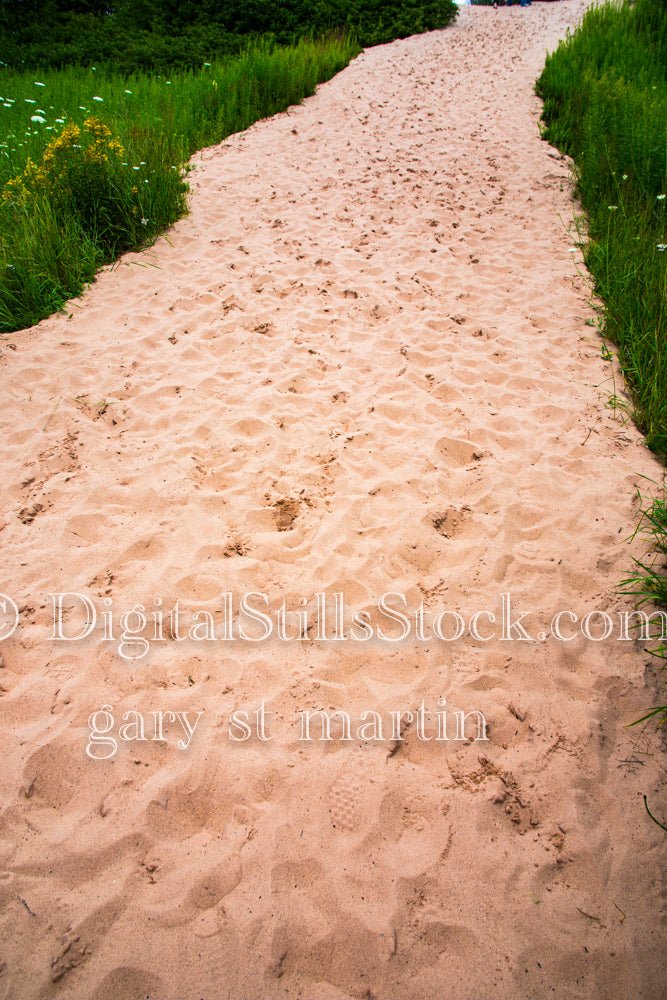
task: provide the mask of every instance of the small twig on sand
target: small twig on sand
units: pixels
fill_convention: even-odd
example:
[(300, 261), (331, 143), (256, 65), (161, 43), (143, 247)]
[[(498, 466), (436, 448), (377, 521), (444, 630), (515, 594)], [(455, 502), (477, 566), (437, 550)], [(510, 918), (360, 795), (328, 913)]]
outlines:
[(584, 911), (581, 908), (577, 907), (576, 908), (579, 912), (586, 917), (597, 923), (602, 927), (606, 926), (601, 919), (588, 913)]
[(27, 903), (22, 897), (18, 896), (17, 897), (19, 900), (30, 914), (31, 914), (33, 917), (37, 915), (31, 909)]

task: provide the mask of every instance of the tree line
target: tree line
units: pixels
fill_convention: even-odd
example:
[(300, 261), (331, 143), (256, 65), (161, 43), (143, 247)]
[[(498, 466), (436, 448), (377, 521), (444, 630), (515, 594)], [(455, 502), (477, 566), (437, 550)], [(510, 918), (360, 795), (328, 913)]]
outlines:
[(454, 0), (44, 0), (0, 0), (0, 51), (3, 62), (15, 68), (28, 68), (102, 64), (127, 72), (201, 66), (203, 61), (240, 51), (250, 39), (265, 36), (278, 44), (288, 44), (306, 36), (314, 37), (333, 32), (352, 32), (362, 46), (379, 44), (420, 32), (444, 27), (456, 18), (457, 9)]

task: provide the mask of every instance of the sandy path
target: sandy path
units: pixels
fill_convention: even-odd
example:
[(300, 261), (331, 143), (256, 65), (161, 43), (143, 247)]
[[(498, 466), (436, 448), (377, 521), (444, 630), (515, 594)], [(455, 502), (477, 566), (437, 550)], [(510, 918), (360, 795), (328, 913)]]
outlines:
[[(643, 811), (643, 793), (663, 816), (662, 768), (655, 736), (622, 728), (651, 702), (641, 644), (619, 640), (618, 612), (631, 606), (614, 589), (631, 563), (635, 484), (659, 471), (636, 432), (604, 405), (613, 385), (565, 226), (572, 216), (566, 162), (538, 138), (539, 102), (531, 91), (545, 54), (583, 10), (583, 0), (504, 10), (463, 8), (456, 27), (368, 51), (303, 105), (196, 157), (192, 214), (146, 254), (127, 256), (64, 315), (15, 336), (2, 350), (0, 537), (4, 556), (0, 589), (20, 606), (20, 626), (0, 647), (2, 916), (0, 998), (214, 1000), (378, 998), (654, 998), (661, 995), (660, 908), (664, 836)], [(52, 593), (86, 594), (98, 612), (95, 633), (76, 642), (52, 639)], [(614, 635), (596, 642), (562, 617), (563, 643), (549, 633), (553, 614), (597, 610), (613, 615)], [(301, 712), (345, 709), (353, 722), (350, 742), (334, 725), (331, 740), (301, 739)], [(224, 640), (225, 593), (247, 635), (261, 637), (263, 625), (238, 612), (240, 599), (254, 591), (253, 605), (271, 616), (271, 637)], [(148, 631), (148, 651), (121, 642), (121, 616), (138, 602), (164, 622)], [(113, 710), (116, 754), (104, 742), (89, 743), (89, 716), (105, 704)], [(377, 604), (389, 592), (394, 608), (422, 611), (405, 639)], [(434, 615), (455, 610), (478, 630), (453, 642), (453, 614), (434, 635)], [(503, 599), (531, 638), (500, 638)], [(481, 742), (472, 715), (458, 741), (456, 711), (485, 714), (489, 740)], [(68, 597), (67, 636), (83, 630), (81, 601)], [(401, 741), (391, 740), (392, 711), (414, 712)], [(357, 730), (365, 710), (384, 731)], [(114, 641), (104, 638), (102, 612), (112, 612)], [(339, 602), (347, 639), (333, 639)], [(218, 638), (204, 640), (205, 610)], [(266, 740), (256, 730), (263, 701)], [(277, 634), (284, 601), (286, 639)], [(186, 638), (197, 611), (200, 631)]]

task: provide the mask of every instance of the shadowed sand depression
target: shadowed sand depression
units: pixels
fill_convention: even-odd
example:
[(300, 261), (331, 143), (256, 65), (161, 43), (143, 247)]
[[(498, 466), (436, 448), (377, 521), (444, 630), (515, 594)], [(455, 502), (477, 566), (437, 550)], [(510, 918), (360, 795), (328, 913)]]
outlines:
[[(0, 647), (0, 834), (2, 915), (0, 997), (112, 1000), (305, 997), (309, 1000), (500, 997), (660, 997), (663, 834), (645, 815), (642, 794), (660, 811), (662, 774), (656, 737), (622, 728), (650, 704), (642, 646), (631, 641), (537, 638), (557, 611), (628, 610), (615, 588), (632, 563), (636, 484), (660, 471), (636, 431), (605, 404), (621, 387), (603, 353), (567, 226), (572, 217), (568, 163), (539, 138), (540, 103), (531, 90), (545, 57), (586, 6), (573, 1), (504, 10), (462, 8), (455, 27), (367, 51), (305, 103), (194, 158), (192, 213), (146, 253), (127, 255), (67, 311), (2, 344), (1, 590), (21, 608), (20, 627)], [(281, 605), (310, 615), (307, 640), (187, 641), (170, 623), (142, 658), (128, 659), (98, 630), (84, 641), (53, 641), (50, 593), (86, 594), (99, 611), (144, 608), (223, 614), (225, 594), (266, 593), (273, 622)], [(489, 639), (490, 616), (478, 618), (480, 639), (396, 638), (399, 626), (384, 619), (385, 639), (317, 641), (317, 594), (327, 593), (330, 637), (335, 594), (377, 626), (381, 595), (402, 594), (409, 610), (502, 613), (503, 593), (531, 632), (531, 641)], [(322, 709), (350, 712), (443, 711), (483, 712), (489, 741), (464, 741), (428, 739), (415, 715), (402, 740), (301, 740), (299, 712)], [(105, 704), (112, 709), (119, 751), (107, 760), (86, 756), (90, 715)], [(251, 723), (263, 701), (271, 739), (232, 740), (229, 713), (245, 709)], [(193, 735), (167, 718), (163, 740), (153, 740), (156, 711), (202, 714)], [(134, 711), (146, 721), (146, 741), (119, 738), (120, 717)]]

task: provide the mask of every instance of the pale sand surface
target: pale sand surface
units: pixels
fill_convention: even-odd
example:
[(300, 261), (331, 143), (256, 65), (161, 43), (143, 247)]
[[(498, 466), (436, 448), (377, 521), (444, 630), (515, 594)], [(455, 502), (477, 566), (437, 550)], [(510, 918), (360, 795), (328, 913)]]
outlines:
[[(585, 8), (583, 0), (502, 10), (464, 8), (455, 27), (368, 51), (303, 105), (194, 158), (192, 213), (152, 249), (107, 270), (71, 311), (12, 337), (2, 349), (0, 531), (3, 559), (0, 589), (21, 607), (20, 627), (0, 647), (1, 997), (124, 1000), (496, 998), (653, 998), (663, 996), (661, 903), (664, 833), (647, 818), (642, 797), (664, 818), (663, 762), (656, 734), (623, 728), (653, 702), (641, 643), (535, 637), (557, 611), (624, 610), (633, 605), (614, 590), (643, 546), (626, 543), (636, 524), (636, 485), (660, 472), (637, 431), (605, 404), (614, 387), (567, 227), (573, 216), (567, 162), (539, 138), (540, 103), (531, 89), (545, 57)], [(249, 592), (266, 593), (274, 626), (279, 607), (310, 612), (309, 640), (178, 640), (166, 626), (141, 660), (120, 657), (118, 617), (139, 602), (151, 613), (179, 602), (186, 625), (204, 608), (221, 620), (226, 592), (237, 602)], [(423, 602), (425, 626), (442, 610), (499, 612), (504, 593), (533, 640), (418, 637), (393, 642), (398, 630), (376, 607), (387, 592), (403, 595), (412, 612)], [(388, 712), (436, 708), (446, 698), (448, 742), (415, 718), (402, 740), (300, 740), (299, 714), (309, 709)], [(87, 594), (100, 613), (96, 632), (81, 642), (52, 640), (50, 592)], [(159, 711), (204, 713), (186, 750), (181, 723), (165, 718), (164, 741), (119, 739), (123, 713), (141, 712), (150, 738)], [(334, 594), (344, 594), (346, 622), (365, 607), (386, 636), (332, 641)], [(106, 761), (87, 757), (88, 718), (103, 705), (112, 707), (118, 752)], [(229, 712), (255, 712), (264, 700), (268, 741), (230, 739)], [(489, 740), (456, 741), (455, 710), (485, 713)], [(327, 593), (326, 639), (317, 636), (316, 594)], [(101, 613), (111, 607), (116, 641), (104, 641)], [(83, 624), (78, 609), (67, 622), (72, 636)]]

